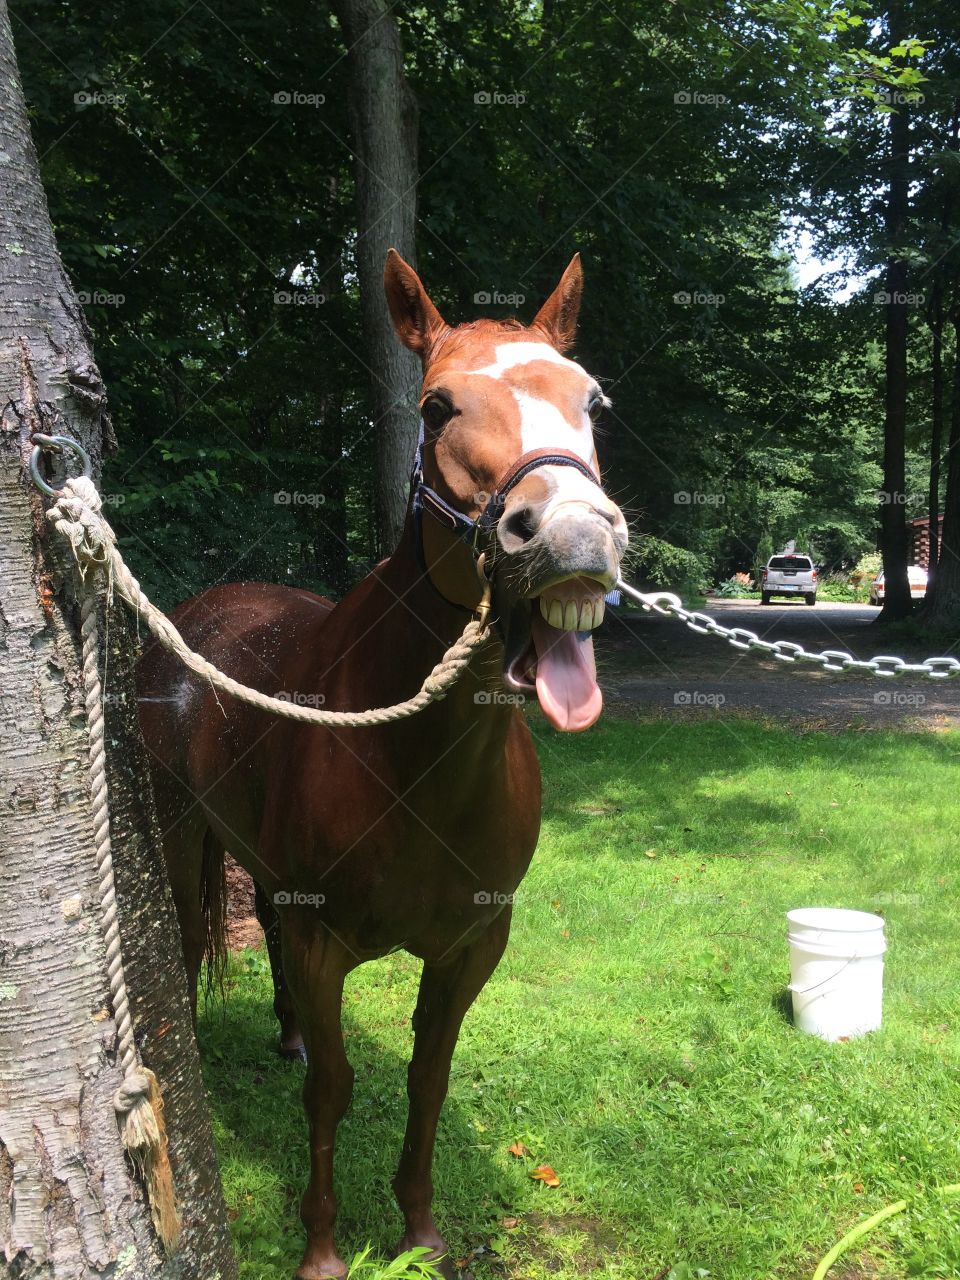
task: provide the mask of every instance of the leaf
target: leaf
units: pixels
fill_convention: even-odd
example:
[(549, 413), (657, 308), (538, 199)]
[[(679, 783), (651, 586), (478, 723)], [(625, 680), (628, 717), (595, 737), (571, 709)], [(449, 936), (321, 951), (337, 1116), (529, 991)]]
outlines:
[(513, 1230), (519, 1225), (519, 1219), (514, 1216), (506, 1216), (501, 1219), (501, 1226), (508, 1230)]
[(517, 1158), (523, 1158), (531, 1154), (524, 1142), (517, 1140), (507, 1148), (508, 1153)]
[(559, 1176), (553, 1168), (553, 1167), (547, 1164), (537, 1166), (531, 1173), (530, 1176), (533, 1180), (542, 1181), (547, 1187), (558, 1187), (561, 1181)]

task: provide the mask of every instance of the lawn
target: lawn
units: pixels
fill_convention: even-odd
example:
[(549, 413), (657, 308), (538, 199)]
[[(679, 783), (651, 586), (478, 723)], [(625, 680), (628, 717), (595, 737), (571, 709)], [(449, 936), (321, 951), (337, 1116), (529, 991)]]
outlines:
[[(745, 720), (607, 720), (583, 737), (561, 737), (537, 726), (545, 781), (544, 827), (538, 854), (518, 896), (508, 954), (466, 1021), (455, 1059), (435, 1168), (438, 1225), (478, 1279), (568, 1280), (590, 1274), (632, 1280), (709, 1275), (720, 1280), (808, 1280), (819, 1258), (849, 1226), (891, 1201), (960, 1179), (960, 934), (956, 926), (960, 829), (960, 734), (869, 732), (821, 733)], [(300, 1066), (284, 1064), (270, 1051), (275, 1034), (266, 954), (251, 951), (234, 958), (227, 1009), (210, 1006), (201, 1020), (201, 1045), (242, 1275), (255, 1280), (290, 1280), (303, 1243), (296, 1205), (307, 1171)], [(358, 1074), (353, 1103), (339, 1131), (340, 1251), (349, 1257), (367, 1242), (386, 1255), (401, 1232), (390, 1184), (405, 1116), (405, 1074), (418, 965), (398, 954), (359, 969), (349, 981), (344, 1014), (348, 1051)], [(842, 905), (878, 911), (889, 921), (884, 1029), (854, 1042), (829, 1045), (795, 1031), (785, 1013), (785, 911), (797, 905)], [(960, 1277), (960, 1209), (956, 1201), (886, 1224), (830, 1277)], [(541, 1162), (554, 1166), (561, 1185), (549, 1188), (529, 1176)], [(518, 1141), (530, 1152), (518, 1159), (507, 1150)]]

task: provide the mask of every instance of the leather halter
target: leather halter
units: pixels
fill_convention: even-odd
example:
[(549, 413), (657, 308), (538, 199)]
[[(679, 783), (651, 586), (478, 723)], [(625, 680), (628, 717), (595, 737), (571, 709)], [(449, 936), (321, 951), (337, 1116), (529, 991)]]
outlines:
[(542, 448), (528, 451), (515, 460), (503, 475), (476, 517), (472, 519), (452, 506), (423, 479), (423, 450), (425, 438), (425, 427), (421, 418), (419, 437), (411, 477), (411, 499), (416, 531), (418, 556), (424, 561), (421, 521), (424, 511), (468, 546), (475, 560), (487, 552), (485, 568), (489, 573), (495, 557), (495, 534), (510, 492), (531, 472), (543, 466), (552, 465), (573, 467), (597, 486), (601, 485), (600, 478), (582, 458), (569, 450)]

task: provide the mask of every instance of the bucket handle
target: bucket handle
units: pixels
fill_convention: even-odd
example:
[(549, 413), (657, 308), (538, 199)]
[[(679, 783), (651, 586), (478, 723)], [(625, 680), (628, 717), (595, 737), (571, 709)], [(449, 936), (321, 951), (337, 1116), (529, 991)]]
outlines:
[(803, 988), (794, 983), (788, 984), (787, 989), (792, 992), (798, 994), (808, 994), (814, 991), (832, 981), (854, 960), (863, 957), (851, 956), (846, 959), (837, 970), (832, 973), (825, 978), (809, 987)]

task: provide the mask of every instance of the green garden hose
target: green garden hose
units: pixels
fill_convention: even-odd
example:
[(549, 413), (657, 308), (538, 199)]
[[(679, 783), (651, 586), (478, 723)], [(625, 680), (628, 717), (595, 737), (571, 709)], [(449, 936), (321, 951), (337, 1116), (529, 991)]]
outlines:
[[(813, 1280), (824, 1280), (832, 1266), (850, 1246), (868, 1234), (883, 1221), (904, 1211), (910, 1203), (904, 1199), (888, 1205), (850, 1230), (825, 1256), (814, 1273)], [(960, 1195), (960, 1183), (948, 1185), (935, 1189), (935, 1193), (945, 1200)]]

